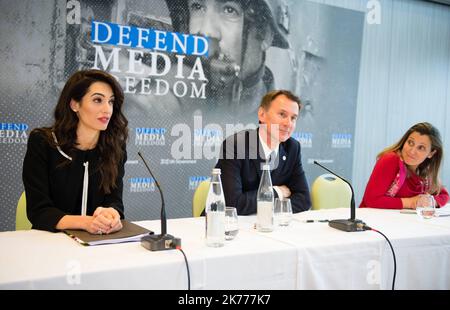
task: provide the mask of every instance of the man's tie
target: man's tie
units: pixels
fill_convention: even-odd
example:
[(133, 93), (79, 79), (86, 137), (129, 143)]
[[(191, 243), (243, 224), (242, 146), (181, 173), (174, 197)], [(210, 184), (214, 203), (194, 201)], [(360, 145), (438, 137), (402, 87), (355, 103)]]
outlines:
[(276, 153), (277, 152), (273, 151), (268, 155), (266, 162), (266, 163), (270, 165), (270, 170), (273, 170), (274, 169), (274, 165), (276, 158)]

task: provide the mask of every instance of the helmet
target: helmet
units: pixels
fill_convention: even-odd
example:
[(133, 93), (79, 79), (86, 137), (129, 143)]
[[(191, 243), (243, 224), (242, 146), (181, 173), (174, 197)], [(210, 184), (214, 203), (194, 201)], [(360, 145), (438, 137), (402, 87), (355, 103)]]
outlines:
[[(289, 33), (289, 15), (288, 6), (285, 2), (285, 0), (241, 0), (243, 9), (258, 18), (256, 20), (269, 21), (271, 27), (274, 32), (273, 46), (285, 49), (289, 47), (289, 42), (287, 37)], [(170, 14), (174, 31), (181, 32), (188, 32), (189, 18), (189, 10), (187, 4), (187, 0), (166, 0), (166, 1)]]
[(259, 0), (261, 9), (266, 11), (270, 20), (271, 25), (274, 32), (274, 39), (272, 43), (273, 46), (285, 49), (289, 47), (289, 42), (287, 38), (289, 31), (289, 16), (288, 5), (282, 0)]

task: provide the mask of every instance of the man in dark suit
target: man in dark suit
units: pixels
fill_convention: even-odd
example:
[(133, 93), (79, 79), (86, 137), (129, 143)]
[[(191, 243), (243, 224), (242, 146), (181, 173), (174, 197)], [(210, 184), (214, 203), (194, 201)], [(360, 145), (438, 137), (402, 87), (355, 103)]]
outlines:
[(283, 90), (276, 90), (268, 93), (263, 97), (258, 112), (260, 127), (255, 130), (245, 130), (227, 138), (222, 145), (220, 158), (215, 168), (221, 168), (221, 173), (223, 188), (227, 205), (236, 207), (238, 214), (243, 215), (255, 214), (257, 209), (257, 193), (262, 172), (262, 165), (269, 161), (271, 165), (271, 176), (275, 197), (291, 198), (293, 213), (309, 210), (311, 206), (309, 190), (301, 160), (301, 148), (299, 142), (291, 138), (301, 107), (300, 99), (290, 92)]

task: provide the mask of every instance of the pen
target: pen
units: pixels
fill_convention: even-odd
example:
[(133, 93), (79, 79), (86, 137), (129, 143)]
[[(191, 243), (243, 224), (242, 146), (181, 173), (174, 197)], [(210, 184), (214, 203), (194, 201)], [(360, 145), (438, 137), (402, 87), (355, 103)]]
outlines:
[(321, 222), (321, 223), (330, 221), (326, 219), (324, 220), (307, 220), (304, 222), (308, 223)]

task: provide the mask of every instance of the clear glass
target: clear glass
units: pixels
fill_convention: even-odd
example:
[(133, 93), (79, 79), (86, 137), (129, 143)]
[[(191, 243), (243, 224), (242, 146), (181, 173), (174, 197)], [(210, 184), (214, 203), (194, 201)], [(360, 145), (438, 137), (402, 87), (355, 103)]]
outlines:
[(435, 209), (435, 201), (433, 196), (428, 194), (423, 194), (425, 195), (421, 195), (416, 204), (416, 212), (421, 218), (426, 219), (430, 219), (434, 217), (436, 212)]
[(238, 217), (236, 208), (232, 207), (226, 207), (225, 210), (225, 240), (233, 240), (239, 232)]
[(261, 179), (257, 194), (257, 230), (261, 232), (269, 232), (273, 231), (274, 227), (274, 196), (270, 173), (270, 165), (264, 165)]
[(224, 239), (225, 231), (225, 202), (224, 195), (221, 183), (220, 173), (220, 169), (213, 169), (210, 186), (208, 194), (206, 201), (205, 211), (206, 215), (206, 245), (212, 247), (221, 247), (224, 245), (225, 237)]
[(276, 198), (275, 201), (274, 213), (275, 217), (275, 222), (280, 226), (288, 226), (292, 219), (292, 213), (293, 215), (292, 209), (291, 202), (289, 198), (286, 198), (282, 199)]

